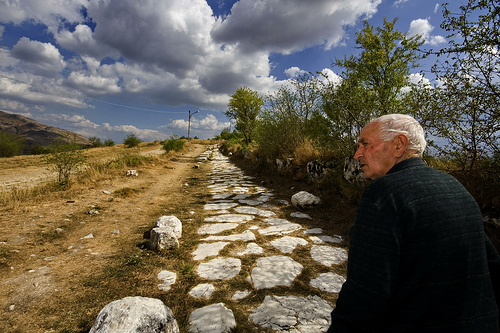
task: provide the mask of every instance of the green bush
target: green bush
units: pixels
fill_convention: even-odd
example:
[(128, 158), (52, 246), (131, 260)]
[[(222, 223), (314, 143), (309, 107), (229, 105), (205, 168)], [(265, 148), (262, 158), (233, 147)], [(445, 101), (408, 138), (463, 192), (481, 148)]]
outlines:
[(100, 138), (96, 137), (90, 137), (89, 140), (91, 143), (93, 147), (103, 147), (104, 145), (101, 140)]
[(113, 146), (115, 145), (114, 141), (110, 139), (106, 139), (104, 142), (104, 146), (109, 147)]
[(10, 157), (22, 154), (23, 149), (25, 144), (25, 139), (20, 135), (4, 131), (0, 131), (0, 157)]
[(183, 149), (184, 145), (184, 141), (181, 139), (175, 136), (173, 137), (170, 138), (170, 139), (163, 142), (163, 149), (167, 152), (171, 151), (175, 151), (177, 152)]
[(142, 141), (137, 136), (133, 134), (129, 134), (123, 143), (129, 148), (137, 147)]
[(45, 162), (50, 165), (48, 170), (56, 172), (58, 176), (58, 182), (61, 187), (67, 187), (69, 184), (70, 177), (73, 172), (79, 168), (79, 166), (85, 163), (86, 157), (82, 155), (82, 147), (76, 141), (76, 135), (72, 138), (68, 138), (69, 142), (65, 142), (62, 137), (58, 138), (54, 144), (47, 147), (48, 153), (45, 157)]

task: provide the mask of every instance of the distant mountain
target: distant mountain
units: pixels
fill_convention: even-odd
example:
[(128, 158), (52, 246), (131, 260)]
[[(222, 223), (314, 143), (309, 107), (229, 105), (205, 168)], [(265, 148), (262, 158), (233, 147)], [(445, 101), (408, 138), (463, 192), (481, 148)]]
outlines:
[(67, 141), (76, 135), (76, 142), (85, 146), (91, 146), (91, 143), (88, 138), (69, 131), (52, 126), (45, 125), (34, 120), (23, 116), (0, 111), (0, 131), (5, 131), (23, 136), (26, 140), (26, 146), (23, 153), (31, 153), (36, 146), (46, 146), (55, 143), (56, 138), (62, 138), (63, 141)]

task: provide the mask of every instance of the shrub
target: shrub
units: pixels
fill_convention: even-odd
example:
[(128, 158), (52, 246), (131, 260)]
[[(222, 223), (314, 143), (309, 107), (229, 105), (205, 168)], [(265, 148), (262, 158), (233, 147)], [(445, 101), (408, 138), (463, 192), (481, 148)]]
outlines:
[(104, 145), (101, 140), (100, 138), (96, 137), (90, 137), (89, 140), (91, 143), (93, 147), (103, 147)]
[(170, 138), (170, 139), (163, 142), (163, 149), (167, 152), (171, 151), (175, 151), (177, 152), (183, 149), (184, 145), (184, 141), (176, 136), (174, 136)]
[(67, 142), (63, 141), (62, 137), (59, 137), (56, 141), (56, 143), (47, 147), (49, 153), (45, 157), (45, 161), (49, 164), (54, 165), (48, 169), (57, 173), (58, 177), (58, 183), (63, 187), (69, 186), (69, 180), (72, 173), (74, 171), (87, 160), (82, 154), (82, 147), (76, 143), (76, 135)]
[(23, 150), (25, 143), (25, 139), (20, 135), (4, 131), (0, 131), (0, 157), (10, 157), (21, 154)]
[(123, 143), (129, 148), (137, 147), (142, 141), (137, 136), (133, 134), (129, 134)]
[(108, 147), (113, 146), (115, 145), (114, 141), (110, 139), (106, 139), (104, 142), (104, 146)]

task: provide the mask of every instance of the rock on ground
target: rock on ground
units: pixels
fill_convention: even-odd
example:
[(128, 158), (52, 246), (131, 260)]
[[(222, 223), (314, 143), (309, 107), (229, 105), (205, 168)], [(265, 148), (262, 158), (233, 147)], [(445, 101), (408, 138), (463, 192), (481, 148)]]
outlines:
[(122, 299), (114, 301), (108, 304), (102, 309), (97, 318), (89, 333), (179, 333), (178, 325), (171, 310), (161, 301), (157, 299), (142, 297), (126, 297)]
[(249, 319), (260, 326), (272, 329), (279, 332), (311, 333), (326, 332), (331, 322), (330, 315), (333, 308), (324, 300), (317, 296), (298, 297), (296, 296), (271, 296), (267, 295), (263, 303), (250, 314)]
[(189, 318), (189, 333), (228, 333), (233, 331), (236, 327), (235, 318), (233, 312), (222, 303), (218, 303), (194, 310)]

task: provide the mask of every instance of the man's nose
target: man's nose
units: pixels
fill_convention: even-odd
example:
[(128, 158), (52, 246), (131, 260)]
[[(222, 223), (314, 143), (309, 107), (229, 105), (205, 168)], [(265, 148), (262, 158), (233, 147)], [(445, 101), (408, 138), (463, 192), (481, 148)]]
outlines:
[(354, 156), (355, 159), (360, 159), (361, 155), (362, 156), (361, 150), (362, 149), (358, 148), (355, 153)]

